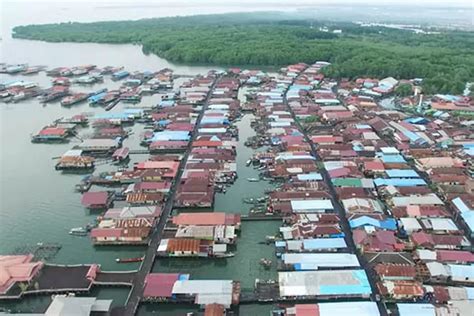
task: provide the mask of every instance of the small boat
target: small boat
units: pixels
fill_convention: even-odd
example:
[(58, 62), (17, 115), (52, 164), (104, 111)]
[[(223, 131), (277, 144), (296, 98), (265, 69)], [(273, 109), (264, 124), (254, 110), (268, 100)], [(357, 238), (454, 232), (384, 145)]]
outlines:
[(257, 178), (247, 178), (247, 181), (252, 182), (258, 182), (261, 180)]
[(259, 262), (260, 264), (261, 265), (265, 267), (263, 268), (269, 269), (271, 267), (272, 261), (269, 259), (265, 258), (261, 258)]
[(116, 262), (119, 263), (125, 263), (142, 262), (144, 259), (144, 257), (138, 257), (134, 258), (116, 258)]
[(75, 227), (77, 228), (72, 228), (69, 232), (70, 235), (79, 236), (86, 236), (88, 233), (88, 229), (83, 227)]
[(250, 166), (252, 163), (252, 159), (250, 159), (246, 161), (246, 166)]

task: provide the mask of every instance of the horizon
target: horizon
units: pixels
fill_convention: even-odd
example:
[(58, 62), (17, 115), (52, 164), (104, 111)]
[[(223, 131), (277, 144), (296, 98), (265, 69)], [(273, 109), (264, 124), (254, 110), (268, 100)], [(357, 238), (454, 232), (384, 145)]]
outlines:
[(346, 0), (318, 0), (314, 1), (304, 0), (298, 0), (294, 1), (288, 0), (282, 0), (278, 1), (272, 0), (244, 0), (238, 1), (234, 0), (223, 3), (220, 1), (213, 0), (196, 2), (183, 0), (171, 1), (141, 1), (137, 2), (130, 0), (49, 0), (45, 1), (41, 0), (4, 0), (1, 4), (32, 4), (53, 3), (62, 5), (92, 3), (98, 6), (119, 6), (123, 7), (134, 6), (143, 6), (158, 7), (162, 5), (173, 6), (185, 6), (190, 7), (209, 6), (213, 5), (220, 6), (240, 6), (244, 5), (265, 6), (273, 6), (277, 9), (283, 6), (291, 6), (289, 9), (297, 7), (337, 6), (347, 6), (351, 5), (362, 6), (391, 6), (412, 7), (451, 8), (461, 8), (474, 10), (474, 2), (470, 0), (457, 0), (447, 3), (442, 0), (418, 0), (415, 4), (409, 0), (384, 0), (380, 1), (372, 0), (354, 0), (350, 1)]

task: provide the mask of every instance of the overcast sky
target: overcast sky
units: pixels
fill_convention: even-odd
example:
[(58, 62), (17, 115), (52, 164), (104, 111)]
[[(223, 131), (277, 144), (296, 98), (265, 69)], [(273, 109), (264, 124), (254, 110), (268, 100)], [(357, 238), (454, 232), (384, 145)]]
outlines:
[(273, 5), (280, 6), (283, 4), (288, 4), (289, 6), (293, 6), (327, 4), (370, 5), (394, 4), (409, 5), (424, 5), (447, 6), (455, 6), (474, 7), (474, 0), (219, 0), (176, 0), (172, 1), (168, 0), (137, 0), (139, 1), (131, 0), (0, 0), (0, 2), (57, 2), (61, 3), (76, 2), (84, 2), (86, 1), (98, 4), (146, 4), (158, 5), (161, 3), (180, 5), (208, 5), (217, 4), (221, 6), (226, 5), (250, 4), (255, 5)]

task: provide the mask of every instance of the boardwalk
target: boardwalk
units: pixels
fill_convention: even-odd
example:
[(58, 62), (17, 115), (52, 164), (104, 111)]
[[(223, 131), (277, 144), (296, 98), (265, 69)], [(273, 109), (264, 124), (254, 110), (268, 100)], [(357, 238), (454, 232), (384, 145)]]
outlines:
[(176, 190), (181, 178), (192, 146), (192, 142), (196, 139), (199, 124), (208, 105), (209, 100), (215, 85), (216, 79), (211, 87), (206, 99), (202, 110), (198, 117), (193, 131), (192, 138), (189, 143), (186, 151), (180, 163), (178, 174), (174, 180), (170, 192), (173, 192), (168, 198), (158, 223), (155, 227), (150, 239), (149, 246), (146, 252), (144, 261), (143, 261), (139, 271), (138, 271), (124, 311), (124, 315), (135, 315), (143, 294), (144, 282), (147, 275), (152, 269), (156, 256), (156, 252), (159, 244), (167, 221), (172, 209)]
[[(351, 252), (356, 254), (362, 267), (366, 267), (367, 266), (365, 258), (356, 251), (356, 247), (352, 237), (352, 233), (347, 219), (345, 215), (345, 211), (341, 205), (337, 197), (336, 191), (334, 187), (327, 171), (325, 168), (320, 168), (319, 172), (321, 173), (323, 180), (328, 188), (334, 208), (340, 218), (340, 225), (345, 235), (346, 243)], [(316, 159), (317, 163), (322, 163), (323, 161), (316, 151), (316, 146), (302, 126), (291, 107), (288, 103), (285, 92), (284, 101), (287, 108), (299, 129), (303, 133), (305, 140), (311, 146), (311, 153)], [(380, 315), (385, 316), (388, 314), (384, 305), (381, 301), (376, 299), (375, 294), (372, 294), (372, 300), (376, 302), (380, 311)], [(366, 270), (372, 293), (377, 293), (374, 276)]]

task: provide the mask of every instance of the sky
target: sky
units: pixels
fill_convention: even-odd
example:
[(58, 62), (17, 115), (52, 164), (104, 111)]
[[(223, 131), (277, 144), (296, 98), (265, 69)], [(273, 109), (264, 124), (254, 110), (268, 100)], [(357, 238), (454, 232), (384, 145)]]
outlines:
[(363, 5), (382, 5), (384, 4), (397, 5), (395, 4), (412, 6), (414, 3), (418, 6), (426, 5), (431, 6), (458, 7), (469, 7), (474, 8), (474, 0), (404, 0), (219, 0), (177, 0), (173, 1), (167, 0), (137, 0), (139, 1), (131, 0), (46, 0), (0, 0), (0, 2), (58, 2), (62, 3), (75, 2), (92, 2), (97, 4), (101, 3), (106, 4), (149, 4), (158, 5), (162, 3), (181, 5), (197, 5), (195, 4), (211, 5), (214, 3), (220, 5), (236, 5), (241, 4), (262, 5), (273, 5), (280, 6), (286, 4), (290, 6), (295, 5), (301, 6), (302, 5), (334, 4)]

